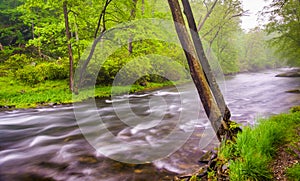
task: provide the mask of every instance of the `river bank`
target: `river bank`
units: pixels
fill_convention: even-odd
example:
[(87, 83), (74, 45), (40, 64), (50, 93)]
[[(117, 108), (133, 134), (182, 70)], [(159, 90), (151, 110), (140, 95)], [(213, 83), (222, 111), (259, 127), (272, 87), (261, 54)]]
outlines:
[[(174, 175), (186, 174), (198, 170), (200, 166), (198, 160), (204, 153), (216, 147), (218, 141), (206, 142), (208, 147), (199, 147), (199, 141), (208, 136), (204, 131), (210, 126), (203, 110), (199, 111), (195, 105), (200, 105), (196, 95), (193, 83), (189, 83), (162, 89), (131, 95), (118, 96), (114, 99), (108, 98), (95, 100), (98, 109), (91, 109), (92, 105), (85, 101), (79, 104), (77, 113), (81, 113), (81, 118), (75, 117), (73, 105), (58, 105), (51, 108), (27, 109), (0, 112), (0, 163), (2, 180), (12, 180), (16, 177), (24, 181), (27, 175), (37, 175), (43, 178), (51, 178), (55, 180), (134, 180), (171, 180)], [(220, 85), (232, 114), (232, 119), (245, 126), (250, 125), (255, 125), (257, 118), (262, 118), (288, 111), (291, 106), (299, 104), (300, 95), (286, 93), (284, 92), (300, 84), (299, 78), (285, 78), (275, 77), (275, 75), (286, 70), (279, 69), (253, 73), (243, 73), (233, 76), (226, 76), (224, 81)], [(194, 128), (196, 129), (186, 143), (175, 152), (168, 156), (150, 163), (134, 166), (113, 160), (96, 151), (84, 137), (78, 123), (83, 124), (91, 136), (101, 134), (96, 141), (103, 144), (100, 148), (105, 148), (105, 155), (116, 155), (122, 158), (144, 158), (150, 156), (134, 147), (123, 149), (127, 146), (137, 143), (155, 150), (155, 153), (160, 153), (155, 145), (159, 141), (174, 132), (174, 125), (178, 124), (178, 118), (183, 119), (179, 131), (190, 132)], [(159, 148), (163, 151), (179, 141), (178, 136), (168, 136), (167, 147)], [(150, 125), (147, 123), (159, 123), (157, 125), (139, 130), (143, 125)], [(124, 140), (118, 145), (113, 144), (115, 140)], [(136, 122), (137, 116), (132, 116), (132, 112), (140, 118), (141, 122)], [(114, 134), (115, 138), (110, 137), (107, 130)], [(190, 112), (183, 115), (182, 110)], [(117, 113), (122, 113), (122, 117), (118, 117)], [(99, 123), (100, 116), (103, 123)], [(148, 117), (151, 112), (151, 119)], [(128, 100), (130, 104), (126, 106)]]
[(259, 120), (258, 124), (252, 127), (245, 126), (242, 131), (237, 135), (236, 142), (228, 141), (222, 143), (217, 152), (218, 153), (210, 152), (206, 157), (210, 158), (207, 165), (203, 167), (196, 173), (192, 175), (179, 177), (181, 181), (186, 180), (231, 180), (235, 181), (244, 180), (299, 180), (300, 176), (300, 106), (296, 106), (291, 109), (289, 113), (284, 113), (269, 117), (269, 118)]
[[(92, 98), (90, 94), (86, 94), (84, 91), (79, 93), (79, 95), (75, 96), (71, 93), (68, 87), (68, 81), (66, 80), (45, 81), (34, 86), (30, 86), (11, 79), (6, 77), (0, 77), (0, 98), (0, 111), (19, 109), (33, 108), (50, 107), (61, 105), (71, 104), (75, 102), (80, 102)], [(135, 85), (122, 87), (114, 87), (114, 90), (121, 94), (129, 93), (136, 93), (144, 91), (148, 91), (183, 83), (185, 82), (175, 82), (168, 81), (161, 83), (148, 83), (143, 86), (139, 85)], [(96, 98), (107, 98), (111, 97), (112, 86), (95, 86), (93, 97)]]
[[(81, 94), (74, 99), (73, 94), (69, 91), (68, 84), (68, 80), (48, 80), (44, 82), (37, 84), (33, 86), (27, 85), (16, 80), (10, 77), (0, 77), (0, 111), (31, 108), (51, 107), (61, 105), (71, 104), (75, 102), (79, 102), (91, 98), (91, 95), (88, 96), (84, 93), (79, 93)], [(144, 85), (136, 85), (125, 87), (115, 87), (120, 94), (125, 93), (134, 93), (153, 90), (174, 85), (182, 84), (188, 82), (186, 81), (175, 82), (167, 81), (162, 83), (153, 83), (149, 82)], [(111, 95), (111, 86), (104, 86), (97, 85), (95, 88), (95, 93), (92, 97), (99, 98), (109, 98)], [(278, 75), (284, 75), (287, 71), (287, 75), (291, 70), (300, 70), (296, 69), (285, 68), (283, 73), (278, 73), (277, 77), (283, 77)], [(225, 77), (232, 77), (241, 74), (254, 73), (252, 72), (239, 72), (241, 73), (225, 75)], [(297, 90), (297, 94), (299, 90), (297, 89), (285, 90), (288, 92), (293, 93)]]

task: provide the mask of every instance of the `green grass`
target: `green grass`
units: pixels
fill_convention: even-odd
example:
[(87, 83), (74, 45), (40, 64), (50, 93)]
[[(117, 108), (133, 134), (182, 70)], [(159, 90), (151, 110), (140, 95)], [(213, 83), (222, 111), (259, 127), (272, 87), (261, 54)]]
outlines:
[(300, 163), (295, 164), (293, 167), (287, 169), (287, 175), (289, 180), (298, 181), (300, 181)]
[[(242, 133), (239, 133), (236, 140), (236, 143), (231, 143), (223, 144), (220, 149), (219, 154), (219, 160), (225, 163), (229, 162), (229, 172), (230, 180), (272, 180), (272, 175), (269, 168), (269, 164), (276, 152), (277, 147), (282, 144), (286, 143), (294, 139), (297, 134), (295, 128), (300, 125), (300, 112), (292, 112), (288, 114), (282, 114), (266, 119), (260, 120), (258, 125), (252, 128), (248, 127), (244, 128)], [(299, 168), (295, 168), (296, 171), (299, 175)], [(293, 175), (293, 168), (291, 172)]]
[(50, 103), (65, 103), (69, 102), (72, 98), (72, 94), (68, 91), (67, 82), (65, 81), (47, 81), (44, 83), (37, 84), (36, 86), (32, 87), (28, 85), (21, 83), (6, 77), (0, 77), (0, 84), (1, 88), (0, 93), (0, 106), (13, 106), (17, 108), (21, 108), (34, 107), (39, 104)]
[[(86, 99), (95, 97), (98, 98), (111, 97), (111, 86), (97, 86), (88, 90), (84, 90), (80, 91), (79, 95), (74, 95), (69, 91), (68, 84), (67, 80), (46, 81), (32, 86), (21, 83), (9, 77), (0, 77), (0, 107), (28, 108), (36, 107), (41, 105), (58, 104), (65, 104), (75, 102), (82, 101)], [(158, 88), (166, 86), (174, 85), (174, 82), (165, 82), (163, 83), (148, 83), (146, 87), (137, 85), (129, 86), (118, 87), (114, 87), (114, 95), (117, 94), (133, 93), (139, 91)]]

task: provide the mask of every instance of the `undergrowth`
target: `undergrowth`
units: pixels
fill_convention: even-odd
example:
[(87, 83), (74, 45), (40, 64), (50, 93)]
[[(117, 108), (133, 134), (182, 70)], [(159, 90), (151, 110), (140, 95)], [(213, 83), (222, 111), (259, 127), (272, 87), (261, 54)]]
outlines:
[(288, 168), (286, 172), (287, 172), (287, 175), (290, 180), (300, 181), (300, 163), (297, 164), (290, 168)]
[[(223, 143), (220, 149), (218, 156), (220, 161), (224, 163), (228, 163), (229, 167), (229, 172), (230, 180), (272, 180), (272, 175), (269, 168), (269, 164), (276, 152), (276, 149), (279, 145), (289, 141), (296, 133), (295, 131), (291, 131), (298, 125), (299, 127), (300, 121), (300, 112), (292, 111), (288, 114), (282, 114), (265, 119), (260, 120), (258, 124), (252, 128), (248, 127), (244, 127), (243, 132), (237, 135), (236, 143), (229, 142)], [(292, 169), (288, 172), (292, 175), (296, 173), (299, 174), (299, 166)]]
[[(0, 77), (0, 108), (6, 107), (15, 108), (28, 108), (46, 105), (59, 104), (66, 104), (81, 101), (86, 99), (95, 97), (98, 98), (107, 98), (111, 96), (112, 92), (112, 86), (96, 86), (89, 89), (80, 91), (78, 96), (72, 95), (69, 89), (68, 84), (68, 80), (49, 80), (39, 83), (35, 85), (29, 85), (25, 83), (20, 82), (9, 77)], [(132, 93), (149, 89), (153, 89), (168, 86), (174, 85), (174, 82), (170, 82), (156, 83), (149, 83), (145, 86), (136, 85), (128, 86), (115, 86), (113, 90), (113, 94), (123, 94)]]

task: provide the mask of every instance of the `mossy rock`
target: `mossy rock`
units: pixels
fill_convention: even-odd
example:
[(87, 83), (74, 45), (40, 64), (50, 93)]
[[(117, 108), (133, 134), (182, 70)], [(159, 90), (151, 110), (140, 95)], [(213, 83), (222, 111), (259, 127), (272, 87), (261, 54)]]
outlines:
[(295, 113), (296, 112), (300, 112), (300, 104), (299, 106), (295, 106), (290, 109), (290, 112)]

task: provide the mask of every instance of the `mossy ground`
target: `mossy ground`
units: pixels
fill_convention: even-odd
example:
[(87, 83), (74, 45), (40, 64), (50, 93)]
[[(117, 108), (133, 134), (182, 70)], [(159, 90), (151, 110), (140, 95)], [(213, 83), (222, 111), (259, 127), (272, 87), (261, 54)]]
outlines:
[[(96, 86), (88, 90), (81, 91), (78, 95), (74, 96), (70, 91), (68, 87), (68, 80), (58, 80), (52, 81), (48, 80), (44, 82), (37, 84), (33, 86), (27, 85), (8, 77), (0, 77), (0, 108), (4, 109), (15, 108), (31, 108), (39, 106), (43, 106), (59, 104), (67, 104), (84, 100), (92, 97), (101, 98), (110, 97), (112, 93), (112, 86)], [(119, 94), (128, 93), (132, 93), (145, 90), (158, 88), (166, 86), (170, 86), (176, 84), (173, 82), (165, 82), (161, 83), (147, 83), (145, 86), (135, 85), (132, 86), (114, 87), (114, 92)]]

